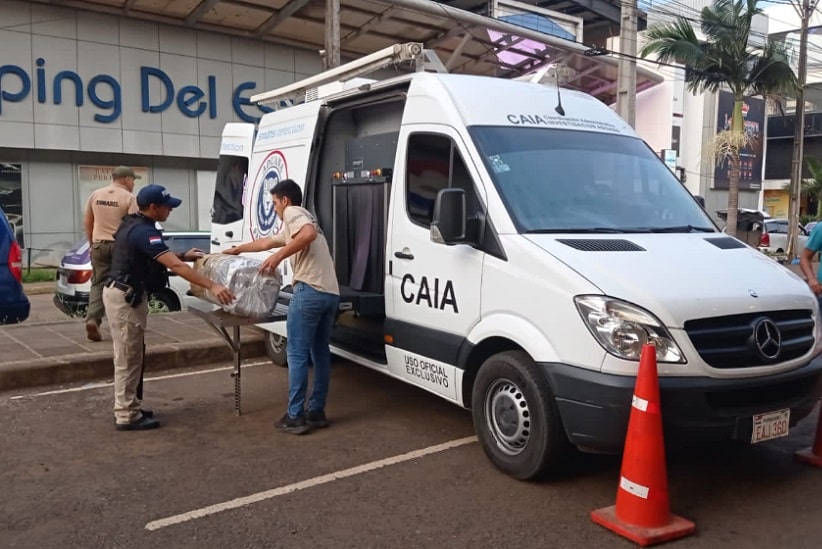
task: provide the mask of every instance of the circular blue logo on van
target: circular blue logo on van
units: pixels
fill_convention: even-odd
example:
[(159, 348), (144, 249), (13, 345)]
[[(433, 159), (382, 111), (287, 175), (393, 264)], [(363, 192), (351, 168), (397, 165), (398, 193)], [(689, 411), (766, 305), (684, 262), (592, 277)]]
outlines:
[(257, 216), (259, 228), (262, 233), (268, 233), (273, 227), (277, 217), (270, 191), (280, 180), (280, 173), (276, 170), (269, 170), (265, 175), (261, 185), (260, 185), (257, 203)]
[(266, 159), (258, 172), (256, 192), (252, 194), (256, 200), (255, 213), (252, 225), (252, 235), (254, 239), (269, 235), (278, 223), (278, 218), (270, 192), (273, 187), (280, 181), (288, 177), (285, 159), (280, 151), (273, 151)]

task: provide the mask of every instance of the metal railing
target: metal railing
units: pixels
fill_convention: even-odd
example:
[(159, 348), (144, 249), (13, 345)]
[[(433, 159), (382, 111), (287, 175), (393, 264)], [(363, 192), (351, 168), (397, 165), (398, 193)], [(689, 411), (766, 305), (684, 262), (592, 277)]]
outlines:
[[(30, 248), (25, 248), (27, 255), (27, 259), (26, 274), (30, 274), (32, 266), (32, 252), (37, 251), (52, 252), (56, 250), (52, 249)], [(46, 267), (49, 268), (55, 268), (53, 267)]]

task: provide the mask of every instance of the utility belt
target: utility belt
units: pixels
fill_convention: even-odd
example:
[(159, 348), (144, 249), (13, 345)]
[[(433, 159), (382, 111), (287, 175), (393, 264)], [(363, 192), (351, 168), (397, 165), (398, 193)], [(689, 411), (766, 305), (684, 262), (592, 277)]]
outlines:
[(106, 287), (113, 288), (124, 292), (124, 300), (132, 307), (138, 306), (143, 300), (144, 291), (135, 289), (134, 287), (116, 280), (111, 280), (106, 283)]

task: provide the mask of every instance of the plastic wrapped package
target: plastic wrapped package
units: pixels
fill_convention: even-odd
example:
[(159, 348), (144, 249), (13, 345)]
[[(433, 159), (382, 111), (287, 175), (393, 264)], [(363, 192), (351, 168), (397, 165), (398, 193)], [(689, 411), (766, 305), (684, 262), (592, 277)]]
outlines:
[(261, 275), (258, 270), (263, 261), (247, 257), (218, 254), (209, 254), (195, 260), (193, 268), (202, 275), (228, 288), (235, 295), (235, 301), (228, 305), (222, 305), (216, 297), (203, 287), (193, 284), (191, 286), (192, 294), (202, 299), (222, 306), (225, 311), (241, 316), (260, 318), (268, 316), (274, 309), (281, 286), (281, 278), (278, 269), (272, 274)]

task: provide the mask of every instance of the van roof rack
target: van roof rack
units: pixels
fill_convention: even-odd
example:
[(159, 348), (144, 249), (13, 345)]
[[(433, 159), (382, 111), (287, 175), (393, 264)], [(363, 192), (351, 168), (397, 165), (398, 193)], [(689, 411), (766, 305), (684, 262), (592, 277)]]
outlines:
[(431, 69), (437, 72), (448, 72), (432, 50), (425, 50), (422, 43), (412, 42), (390, 46), (361, 58), (285, 86), (276, 89), (251, 96), (250, 101), (254, 104), (267, 104), (275, 102), (289, 100), (298, 102), (313, 90), (323, 85), (336, 82), (345, 82), (358, 76), (379, 70), (393, 64), (409, 61), (413, 63), (417, 71)]

